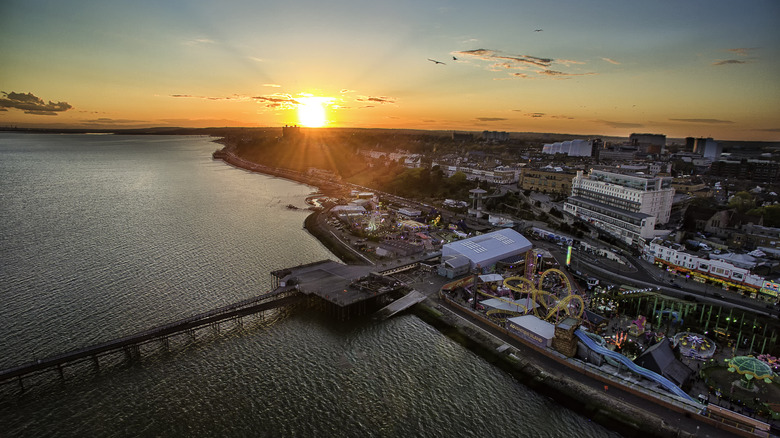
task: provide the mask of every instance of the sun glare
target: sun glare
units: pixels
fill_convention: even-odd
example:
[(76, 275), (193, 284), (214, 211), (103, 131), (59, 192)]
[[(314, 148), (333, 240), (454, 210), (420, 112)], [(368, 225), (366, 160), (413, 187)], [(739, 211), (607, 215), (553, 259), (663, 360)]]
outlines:
[(326, 115), (326, 108), (331, 99), (322, 97), (307, 96), (295, 99), (300, 102), (297, 107), (299, 124), (305, 127), (324, 127), (328, 122)]

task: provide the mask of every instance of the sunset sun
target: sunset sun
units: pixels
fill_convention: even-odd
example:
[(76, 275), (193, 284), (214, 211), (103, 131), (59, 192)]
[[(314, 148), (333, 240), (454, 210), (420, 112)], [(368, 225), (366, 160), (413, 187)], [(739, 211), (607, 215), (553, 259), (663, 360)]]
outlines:
[(324, 127), (328, 122), (326, 115), (326, 108), (331, 99), (329, 98), (308, 96), (296, 99), (300, 102), (297, 108), (299, 124), (305, 127)]

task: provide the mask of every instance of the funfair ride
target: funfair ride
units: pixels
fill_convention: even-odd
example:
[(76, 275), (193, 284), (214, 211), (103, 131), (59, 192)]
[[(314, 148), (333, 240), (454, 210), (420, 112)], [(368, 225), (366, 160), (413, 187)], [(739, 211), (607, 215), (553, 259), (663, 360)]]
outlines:
[(585, 308), (584, 302), (581, 296), (573, 292), (571, 284), (565, 273), (557, 269), (548, 269), (540, 275), (536, 284), (530, 279), (523, 277), (509, 277), (504, 282), (505, 287), (524, 296), (530, 296), (535, 304), (533, 311), (536, 317), (550, 322), (556, 323), (568, 317), (581, 318)]

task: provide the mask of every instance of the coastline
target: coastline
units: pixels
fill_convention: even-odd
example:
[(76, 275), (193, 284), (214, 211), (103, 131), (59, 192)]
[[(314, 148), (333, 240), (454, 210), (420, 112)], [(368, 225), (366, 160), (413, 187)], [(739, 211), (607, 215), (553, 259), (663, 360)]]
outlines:
[[(734, 436), (737, 431), (731, 432), (717, 428), (697, 414), (677, 412), (668, 407), (646, 400), (630, 403), (616, 397), (617, 388), (598, 390), (605, 382), (598, 382), (596, 387), (582, 383), (577, 377), (597, 381), (593, 378), (558, 365), (556, 372), (545, 371), (554, 361), (521, 345), (517, 342), (503, 341), (477, 321), (468, 322), (447, 305), (430, 297), (425, 301), (413, 307), (411, 312), (445, 335), (494, 365), (509, 373), (521, 383), (554, 400), (558, 403), (600, 424), (625, 436), (678, 437), (697, 437), (701, 426), (703, 436)], [(325, 191), (318, 183), (327, 183), (332, 192), (334, 183), (330, 181), (321, 181), (293, 171), (272, 168), (243, 160), (225, 148), (214, 153), (214, 158), (223, 160), (229, 164), (246, 170), (283, 178), (304, 184), (316, 186)], [(357, 258), (336, 239), (331, 239), (327, 229), (318, 221), (321, 211), (316, 211), (306, 217), (304, 227), (330, 251), (346, 264), (359, 264)], [(496, 350), (506, 344), (512, 345), (518, 354), (502, 354)], [(688, 423), (686, 428), (680, 425), (681, 419)], [(649, 411), (649, 407), (655, 407), (654, 412)], [(676, 416), (677, 424), (672, 424)], [(695, 433), (689, 431), (693, 426)]]

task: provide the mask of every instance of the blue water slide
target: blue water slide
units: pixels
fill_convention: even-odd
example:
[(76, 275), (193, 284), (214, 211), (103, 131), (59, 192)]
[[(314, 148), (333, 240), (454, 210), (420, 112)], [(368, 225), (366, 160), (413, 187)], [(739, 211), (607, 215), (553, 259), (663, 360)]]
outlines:
[(589, 336), (587, 332), (577, 329), (574, 334), (589, 348), (597, 353), (615, 360), (621, 363), (634, 373), (651, 380), (659, 384), (669, 391), (678, 396), (696, 403), (700, 403), (690, 396), (668, 379), (652, 371), (637, 365), (625, 356), (621, 354), (608, 349), (598, 344)]

